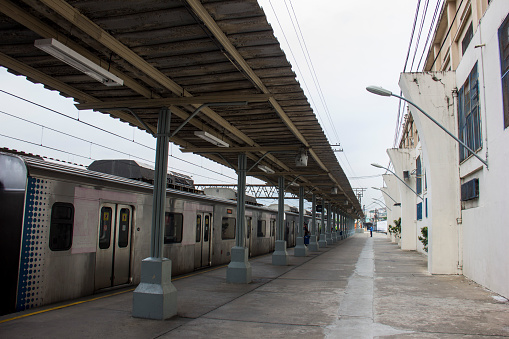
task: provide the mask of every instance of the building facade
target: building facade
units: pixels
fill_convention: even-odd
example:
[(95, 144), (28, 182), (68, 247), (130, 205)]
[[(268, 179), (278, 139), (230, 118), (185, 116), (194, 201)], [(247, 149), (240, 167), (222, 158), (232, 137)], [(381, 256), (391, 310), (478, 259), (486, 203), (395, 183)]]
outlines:
[(401, 249), (419, 250), (421, 227), (428, 226), (428, 270), (434, 274), (462, 274), (502, 296), (509, 297), (509, 247), (506, 243), (509, 235), (505, 213), (506, 202), (505, 193), (509, 188), (509, 182), (504, 175), (509, 159), (509, 14), (509, 0), (481, 0), (459, 1), (445, 0), (423, 72), (401, 74), (399, 85), (405, 98), (418, 105), (449, 132), (474, 151), (474, 155), (414, 107), (410, 106), (399, 148), (388, 150), (397, 175), (417, 192), (412, 192), (402, 183), (398, 184), (401, 201), (402, 232)]

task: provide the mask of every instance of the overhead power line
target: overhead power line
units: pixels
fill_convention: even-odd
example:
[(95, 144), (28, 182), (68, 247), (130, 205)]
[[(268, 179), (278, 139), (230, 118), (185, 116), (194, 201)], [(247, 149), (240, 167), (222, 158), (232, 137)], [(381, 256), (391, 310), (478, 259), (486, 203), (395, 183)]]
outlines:
[[(6, 94), (54, 113), (100, 131), (114, 136), (129, 142), (143, 147), (155, 152), (155, 148), (146, 145), (118, 134), (92, 124), (86, 122), (73, 117), (43, 105), (34, 102), (1, 89), (0, 88), (0, 92)], [(225, 177), (236, 181), (236, 178), (227, 175), (189, 161), (173, 155), (168, 155), (170, 157), (183, 162), (208, 171)], [(18, 119), (23, 120), (30, 123), (37, 124), (33, 122), (8, 113), (6, 112), (0, 111), (2, 113)], [(73, 135), (44, 126), (44, 128), (58, 132), (69, 136), (74, 137)], [(98, 146), (102, 146), (105, 148), (125, 154), (129, 156), (135, 157), (135, 156), (101, 145), (97, 144)], [(154, 163), (154, 161), (139, 158), (150, 163)], [(68, 154), (75, 155), (71, 152), (63, 152)], [(203, 176), (199, 174), (195, 174), (195, 175)], [(89, 141), (85, 141), (88, 142), (95, 144)], [(87, 157), (83, 158), (92, 159)], [(209, 178), (204, 176), (202, 177)], [(179, 170), (179, 169), (173, 168)]]

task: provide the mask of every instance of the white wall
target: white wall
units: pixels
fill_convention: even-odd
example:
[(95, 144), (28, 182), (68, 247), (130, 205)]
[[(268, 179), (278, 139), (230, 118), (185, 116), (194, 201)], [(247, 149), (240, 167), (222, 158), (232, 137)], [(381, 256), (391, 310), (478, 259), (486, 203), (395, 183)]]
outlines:
[[(416, 195), (402, 181), (398, 180), (398, 187), (401, 200), (401, 250), (417, 250), (416, 218)], [(395, 169), (395, 173), (398, 177), (404, 179), (403, 171), (412, 171), (415, 166), (414, 150), (406, 149), (388, 149), (387, 152)], [(405, 183), (411, 187), (415, 187), (415, 180), (411, 178)]]
[[(389, 226), (395, 226), (394, 221), (399, 219), (401, 217), (401, 199), (397, 182), (399, 180), (392, 174), (384, 174), (383, 179), (387, 187), (381, 189), (387, 194), (384, 194), (383, 193), (385, 202), (387, 206), (391, 206), (392, 211), (388, 211), (387, 221)], [(392, 235), (388, 232), (387, 234), (393, 242), (396, 240), (393, 233)], [(394, 206), (394, 201), (387, 196), (388, 193), (400, 206)]]
[[(469, 278), (504, 296), (509, 297), (509, 224), (507, 220), (509, 182), (508, 177), (509, 155), (509, 128), (504, 130), (503, 118), (501, 77), (498, 34), (498, 29), (509, 12), (509, 0), (493, 0), (481, 21), (480, 25), (458, 67), (456, 72), (458, 88), (462, 85), (476, 61), (478, 62), (480, 107), (483, 138), (483, 147), (480, 157), (488, 156), (489, 169), (486, 169), (476, 158), (470, 158), (460, 166), (460, 175), (462, 182), (478, 177), (480, 189), (478, 201), (464, 203), (462, 213), (463, 251), (463, 274)], [(474, 47), (484, 43), (485, 47)]]
[[(419, 236), (421, 227), (428, 226), (428, 271), (433, 274), (459, 274), (460, 250), (459, 229), (456, 221), (460, 216), (460, 188), (458, 174), (458, 167), (459, 159), (457, 142), (434, 122), (414, 107), (409, 106), (419, 134), (422, 148), (423, 163), (427, 176), (428, 220), (418, 221), (417, 226)], [(457, 135), (457, 126), (453, 91), (455, 87), (455, 72), (428, 72), (424, 73), (402, 73), (399, 84), (402, 90), (404, 97), (416, 104), (453, 135)], [(423, 215), (425, 208), (425, 197), (417, 202), (423, 202)], [(422, 244), (419, 240), (416, 248), (422, 248)], [(417, 148), (414, 152), (421, 153)], [(412, 167), (415, 168), (415, 159)]]

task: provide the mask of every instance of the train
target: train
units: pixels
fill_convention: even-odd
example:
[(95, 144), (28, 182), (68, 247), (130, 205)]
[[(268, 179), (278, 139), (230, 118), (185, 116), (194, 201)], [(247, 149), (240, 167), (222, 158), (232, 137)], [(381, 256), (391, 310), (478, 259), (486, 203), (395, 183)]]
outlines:
[[(86, 168), (45, 160), (40, 157), (0, 152), (0, 256), (2, 260), (2, 278), (0, 282), (2, 297), (0, 315), (6, 314), (82, 297), (109, 289), (138, 284), (140, 280), (141, 260), (149, 256), (150, 250), (153, 182), (149, 168), (132, 160), (112, 160), (100, 161)], [(206, 267), (230, 263), (230, 250), (235, 244), (236, 212), (237, 206), (234, 200), (208, 195), (194, 188), (192, 178), (176, 173), (169, 173), (166, 201), (163, 256), (172, 259), (172, 275), (179, 275)], [(246, 204), (246, 244), (250, 257), (265, 254), (274, 250), (275, 242), (277, 210), (257, 204), (255, 199), (246, 199), (251, 202)], [(296, 233), (299, 222), (298, 210), (288, 209), (285, 213), (285, 239), (289, 247), (295, 246)], [(306, 215), (305, 224), (311, 218)]]

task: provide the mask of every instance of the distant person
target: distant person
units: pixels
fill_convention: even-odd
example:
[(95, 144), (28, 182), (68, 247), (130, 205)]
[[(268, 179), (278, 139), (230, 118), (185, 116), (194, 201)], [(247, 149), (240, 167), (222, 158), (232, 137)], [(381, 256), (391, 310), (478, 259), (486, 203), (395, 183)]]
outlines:
[(373, 232), (373, 228), (371, 225), (370, 230), (370, 237), (372, 237)]

